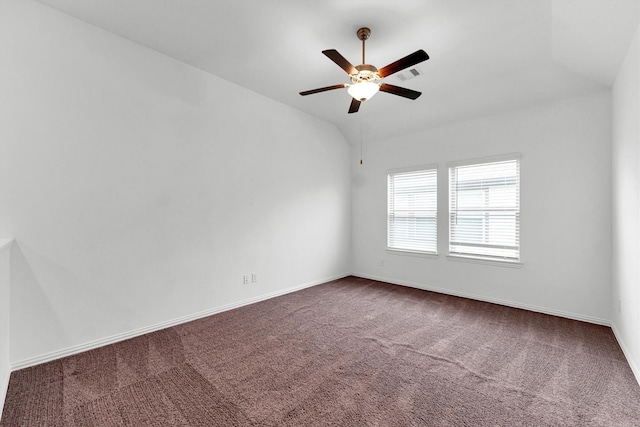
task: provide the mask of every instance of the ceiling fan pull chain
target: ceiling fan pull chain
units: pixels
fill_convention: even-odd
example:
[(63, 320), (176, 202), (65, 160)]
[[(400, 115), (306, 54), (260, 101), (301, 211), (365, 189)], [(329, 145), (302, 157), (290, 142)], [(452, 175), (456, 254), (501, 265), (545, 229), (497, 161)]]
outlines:
[(362, 158), (363, 156), (363, 122), (361, 118), (361, 155), (360, 163), (362, 166), (363, 162)]

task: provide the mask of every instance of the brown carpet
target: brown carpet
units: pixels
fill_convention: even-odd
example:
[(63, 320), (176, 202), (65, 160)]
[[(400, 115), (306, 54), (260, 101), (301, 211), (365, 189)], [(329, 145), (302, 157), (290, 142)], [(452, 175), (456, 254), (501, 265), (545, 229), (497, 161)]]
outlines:
[(0, 426), (306, 426), (327, 425), (360, 426), (640, 426), (640, 390), (610, 328), (429, 292), (350, 277), (13, 373)]

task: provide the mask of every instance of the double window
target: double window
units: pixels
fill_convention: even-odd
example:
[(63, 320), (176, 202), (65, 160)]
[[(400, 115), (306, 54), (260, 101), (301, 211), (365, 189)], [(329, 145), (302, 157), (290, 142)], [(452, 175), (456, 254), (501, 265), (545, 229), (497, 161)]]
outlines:
[[(450, 164), (449, 169), (449, 256), (506, 261), (520, 261), (519, 225), (520, 219), (519, 195), (520, 191), (520, 161), (518, 156), (513, 155), (506, 158)], [(392, 171), (388, 176), (387, 248), (393, 250), (437, 254), (437, 166), (406, 171)]]

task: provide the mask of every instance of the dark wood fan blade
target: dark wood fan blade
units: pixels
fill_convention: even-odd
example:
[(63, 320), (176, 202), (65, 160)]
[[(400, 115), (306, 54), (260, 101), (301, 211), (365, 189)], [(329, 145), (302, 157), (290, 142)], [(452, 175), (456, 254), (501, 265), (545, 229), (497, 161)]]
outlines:
[(308, 95), (322, 92), (337, 89), (341, 89), (346, 87), (348, 85), (344, 84), (339, 84), (337, 85), (329, 86), (315, 89), (306, 91), (300, 92), (300, 95), (304, 96)]
[(388, 65), (378, 70), (379, 75), (383, 78), (393, 74), (404, 69), (429, 59), (428, 54), (423, 50), (419, 50)]
[(407, 98), (414, 100), (418, 98), (422, 94), (420, 92), (405, 88), (384, 83), (380, 84), (380, 91), (389, 93)]
[(325, 55), (339, 66), (345, 71), (349, 74), (356, 74), (357, 72), (356, 68), (345, 58), (336, 50), (332, 49), (328, 50), (321, 51)]
[(352, 98), (352, 99), (348, 113), (350, 113), (349, 114), (358, 112), (359, 108), (362, 102), (354, 98)]

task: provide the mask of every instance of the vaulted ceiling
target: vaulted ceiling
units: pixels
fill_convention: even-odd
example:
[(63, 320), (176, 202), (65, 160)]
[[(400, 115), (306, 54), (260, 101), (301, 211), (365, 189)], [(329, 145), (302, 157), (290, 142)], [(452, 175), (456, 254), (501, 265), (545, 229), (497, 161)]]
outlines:
[[(639, 23), (640, 0), (330, 0), (316, 1), (294, 0), (38, 0), (45, 4), (132, 41), (170, 56), (268, 97), (334, 123), (351, 143), (360, 141), (362, 130), (366, 139), (388, 138), (443, 124), (610, 88)], [(424, 49), (431, 58), (417, 66), (422, 75), (403, 82), (395, 75), (386, 78), (385, 82), (424, 92), (415, 102), (382, 92), (363, 104), (357, 114), (347, 114), (350, 98), (345, 89), (301, 97), (299, 91), (348, 82), (347, 74), (320, 52), (326, 49), (336, 49), (355, 65), (360, 63), (361, 45), (355, 31), (362, 26), (371, 27), (372, 33), (367, 43), (367, 62), (379, 68), (419, 49)]]

